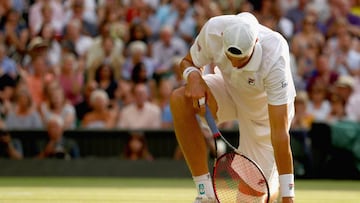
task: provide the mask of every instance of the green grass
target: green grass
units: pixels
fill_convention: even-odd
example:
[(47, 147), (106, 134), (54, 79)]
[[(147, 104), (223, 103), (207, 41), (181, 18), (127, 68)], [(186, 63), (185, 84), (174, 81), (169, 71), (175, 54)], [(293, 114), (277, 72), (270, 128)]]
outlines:
[[(191, 179), (144, 179), (110, 178), (99, 178), (55, 177), (0, 177), (0, 203), (100, 203), (114, 202), (127, 203), (188, 203), (192, 202), (195, 196), (195, 190), (194, 185)], [(319, 180), (296, 180), (296, 203), (356, 203), (360, 202), (360, 181)]]

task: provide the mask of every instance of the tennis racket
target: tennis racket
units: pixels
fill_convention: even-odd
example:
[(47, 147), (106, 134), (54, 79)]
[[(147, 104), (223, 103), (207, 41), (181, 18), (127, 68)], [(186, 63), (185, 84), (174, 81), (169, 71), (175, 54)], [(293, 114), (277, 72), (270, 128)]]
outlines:
[(216, 139), (221, 138), (231, 150), (219, 157), (215, 155), (212, 178), (213, 178), (213, 185), (217, 201), (221, 203), (235, 203), (269, 203), (270, 195), (269, 186), (262, 170), (253, 160), (242, 154), (233, 146), (228, 142), (218, 129), (215, 121), (207, 104), (205, 106), (206, 110), (205, 114), (205, 118), (213, 135), (215, 144), (216, 155), (217, 153)]

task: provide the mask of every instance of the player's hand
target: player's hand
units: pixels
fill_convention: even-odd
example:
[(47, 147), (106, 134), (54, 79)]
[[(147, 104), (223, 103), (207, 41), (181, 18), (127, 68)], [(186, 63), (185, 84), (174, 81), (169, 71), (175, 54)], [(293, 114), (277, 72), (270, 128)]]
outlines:
[[(199, 73), (195, 71), (191, 73), (190, 73), (188, 77), (187, 84), (185, 88), (185, 96), (191, 98), (193, 102), (193, 106), (195, 110), (195, 112), (202, 114), (201, 115), (205, 113), (205, 103), (206, 101), (208, 88), (200, 73)], [(200, 99), (200, 104), (199, 102)]]
[(294, 203), (295, 201), (296, 200), (292, 197), (282, 197), (282, 203)]

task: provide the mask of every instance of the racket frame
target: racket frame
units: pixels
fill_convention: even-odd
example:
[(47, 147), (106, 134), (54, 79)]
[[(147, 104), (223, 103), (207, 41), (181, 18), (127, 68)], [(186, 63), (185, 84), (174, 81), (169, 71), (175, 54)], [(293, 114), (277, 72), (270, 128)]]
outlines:
[[(213, 186), (215, 191), (215, 195), (218, 202), (220, 202), (216, 191), (215, 188), (215, 177), (217, 165), (219, 160), (224, 156), (225, 156), (230, 153), (234, 153), (239, 155), (251, 162), (258, 170), (261, 174), (265, 181), (266, 186), (267, 190), (267, 196), (266, 203), (270, 203), (270, 191), (268, 182), (265, 175), (263, 171), (260, 167), (255, 161), (243, 154), (228, 141), (227, 140), (222, 134), (218, 128), (210, 110), (207, 104), (205, 104), (205, 119), (212, 133), (213, 138), (215, 143), (215, 152), (213, 168), (212, 181)], [(219, 138), (232, 150), (229, 152), (227, 152), (218, 157), (217, 140)]]

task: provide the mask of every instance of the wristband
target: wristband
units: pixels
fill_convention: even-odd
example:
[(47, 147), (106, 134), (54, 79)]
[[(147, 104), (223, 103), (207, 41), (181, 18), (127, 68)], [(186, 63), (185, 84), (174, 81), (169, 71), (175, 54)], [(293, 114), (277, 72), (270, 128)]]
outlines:
[(281, 197), (293, 197), (295, 196), (294, 179), (294, 175), (292, 174), (282, 174), (284, 175), (279, 175), (280, 189), (280, 193)]
[(191, 66), (189, 67), (187, 67), (183, 72), (183, 78), (186, 82), (188, 78), (188, 77), (191, 72), (195, 71), (201, 74), (201, 72), (198, 68)]

